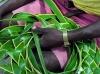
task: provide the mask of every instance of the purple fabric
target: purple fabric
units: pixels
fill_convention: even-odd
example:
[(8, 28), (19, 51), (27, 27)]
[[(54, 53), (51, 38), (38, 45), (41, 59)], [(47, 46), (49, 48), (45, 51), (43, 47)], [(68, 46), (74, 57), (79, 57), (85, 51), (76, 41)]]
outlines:
[(33, 14), (47, 13), (51, 13), (51, 11), (47, 4), (44, 4), (42, 0), (37, 0), (33, 2), (21, 7), (14, 11), (13, 10), (14, 15), (16, 13), (23, 12), (27, 12)]
[[(20, 12), (27, 12), (32, 14), (47, 13), (52, 13), (50, 9), (47, 5), (48, 4), (45, 4), (41, 1), (43, 0), (36, 0), (36, 1), (22, 7), (18, 9), (13, 12), (14, 14)], [(82, 14), (78, 16), (74, 16), (70, 18), (72, 19), (78, 24), (82, 27), (90, 24), (94, 22), (98, 19), (99, 19), (99, 17), (92, 15), (86, 14)], [(52, 51), (57, 57), (59, 61), (62, 68), (63, 68), (66, 63), (68, 59), (67, 53), (65, 51), (67, 50), (62, 47), (59, 47), (57, 48), (52, 49)], [(69, 8), (68, 11), (66, 7), (64, 7), (65, 2), (69, 1), (67, 0), (54, 0), (59, 7), (59, 9), (63, 12), (61, 13), (65, 14), (69, 12)], [(98, 45), (100, 42), (100, 40), (97, 40)], [(39, 23), (38, 25), (40, 25)]]
[(64, 67), (66, 63), (68, 58), (68, 54), (65, 48), (63, 47), (56, 47), (58, 48), (53, 48), (52, 50), (54, 54), (55, 54), (59, 61), (61, 68), (63, 68)]
[[(65, 9), (67, 8), (64, 7), (65, 0), (54, 0), (55, 2), (58, 6), (62, 13), (65, 14), (69, 11)], [(68, 0), (66, 0), (66, 1), (67, 1)]]

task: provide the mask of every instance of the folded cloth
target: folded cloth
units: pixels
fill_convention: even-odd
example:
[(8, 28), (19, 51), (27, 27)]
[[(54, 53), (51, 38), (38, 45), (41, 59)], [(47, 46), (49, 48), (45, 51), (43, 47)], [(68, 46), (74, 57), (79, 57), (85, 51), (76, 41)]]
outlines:
[(100, 0), (72, 0), (75, 6), (80, 9), (90, 14), (100, 15)]

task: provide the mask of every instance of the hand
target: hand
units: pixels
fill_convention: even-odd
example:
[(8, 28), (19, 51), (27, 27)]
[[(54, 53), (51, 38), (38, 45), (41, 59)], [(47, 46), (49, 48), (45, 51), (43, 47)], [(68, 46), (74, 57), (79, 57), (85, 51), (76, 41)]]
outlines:
[(32, 31), (38, 33), (38, 35), (42, 35), (40, 37), (40, 41), (41, 47), (46, 48), (50, 48), (57, 47), (63, 45), (63, 33), (61, 31), (51, 28), (39, 28)]

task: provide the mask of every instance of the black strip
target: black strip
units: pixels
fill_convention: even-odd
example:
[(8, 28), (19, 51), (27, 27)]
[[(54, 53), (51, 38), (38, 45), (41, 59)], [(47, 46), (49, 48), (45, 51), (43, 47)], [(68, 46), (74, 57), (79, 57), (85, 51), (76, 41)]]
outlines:
[(78, 9), (76, 10), (74, 10), (71, 12), (66, 13), (65, 16), (71, 18), (69, 17), (76, 16), (77, 16), (86, 12), (83, 11)]

